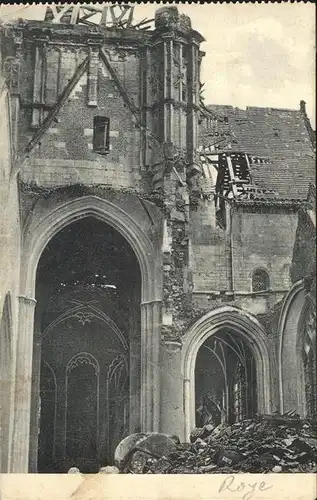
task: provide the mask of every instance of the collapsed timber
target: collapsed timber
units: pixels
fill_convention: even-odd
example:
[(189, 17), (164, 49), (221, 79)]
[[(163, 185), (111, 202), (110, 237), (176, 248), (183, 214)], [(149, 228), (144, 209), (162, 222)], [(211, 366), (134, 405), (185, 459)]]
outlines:
[(263, 416), (238, 422), (231, 425), (221, 424), (215, 427), (211, 424), (193, 430), (190, 437), (190, 443), (181, 444), (176, 437), (163, 434), (136, 434), (129, 436), (119, 444), (115, 456), (116, 465), (121, 473), (148, 474), (185, 474), (242, 473), (317, 472), (317, 455), (316, 422), (301, 419), (297, 416), (277, 415)]

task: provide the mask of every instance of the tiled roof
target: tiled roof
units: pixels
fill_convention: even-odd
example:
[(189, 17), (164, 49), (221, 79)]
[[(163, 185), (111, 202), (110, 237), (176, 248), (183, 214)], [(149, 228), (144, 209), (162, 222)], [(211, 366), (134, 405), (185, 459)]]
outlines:
[(212, 105), (207, 107), (211, 112), (213, 116), (206, 127), (206, 120), (202, 120), (200, 139), (201, 145), (215, 144), (220, 149), (228, 148), (238, 149), (256, 157), (265, 158), (266, 162), (256, 162), (251, 164), (251, 172), (252, 182), (262, 188), (276, 191), (281, 199), (306, 199), (309, 185), (315, 182), (315, 157), (314, 148), (309, 130), (309, 123), (305, 113), (299, 110), (279, 109), (270, 108), (248, 107), (244, 110), (230, 106)]

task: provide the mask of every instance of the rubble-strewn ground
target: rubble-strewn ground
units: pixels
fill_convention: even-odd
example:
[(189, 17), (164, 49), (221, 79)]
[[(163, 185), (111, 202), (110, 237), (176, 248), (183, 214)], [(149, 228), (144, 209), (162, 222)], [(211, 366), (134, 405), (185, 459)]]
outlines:
[(196, 429), (192, 432), (190, 444), (177, 444), (174, 451), (168, 455), (159, 458), (139, 450), (133, 453), (125, 469), (126, 473), (155, 473), (164, 474), (193, 473), (197, 474), (212, 473), (238, 473), (251, 472), (255, 473), (282, 472), (317, 472), (317, 452), (316, 423), (309, 421), (303, 421), (296, 417), (288, 417), (276, 415), (268, 415), (249, 420), (241, 421), (230, 426), (222, 424), (215, 428), (210, 424), (200, 429)]

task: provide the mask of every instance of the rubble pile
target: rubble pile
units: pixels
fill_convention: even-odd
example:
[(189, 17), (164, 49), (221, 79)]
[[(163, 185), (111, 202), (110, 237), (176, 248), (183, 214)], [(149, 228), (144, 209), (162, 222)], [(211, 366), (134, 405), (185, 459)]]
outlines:
[[(178, 444), (174, 438), (174, 445), (164, 446), (167, 453), (163, 454), (164, 447), (155, 455), (155, 445), (151, 451), (149, 446), (132, 450), (122, 472), (129, 473), (181, 474), (232, 473), (246, 472), (253, 473), (286, 472), (317, 472), (317, 452), (316, 423), (300, 420), (298, 416), (292, 417), (277, 415), (267, 415), (257, 418), (240, 421), (230, 426), (223, 424), (215, 427), (211, 424), (196, 429), (191, 433), (190, 444)], [(169, 438), (165, 437), (166, 443)]]

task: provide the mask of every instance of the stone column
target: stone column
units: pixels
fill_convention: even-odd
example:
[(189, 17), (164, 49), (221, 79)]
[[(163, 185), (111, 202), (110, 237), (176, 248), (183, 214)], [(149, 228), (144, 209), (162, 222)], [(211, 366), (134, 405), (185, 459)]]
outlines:
[(140, 425), (140, 390), (141, 358), (141, 347), (140, 330), (138, 329), (130, 333), (130, 363), (129, 386), (129, 432), (131, 433), (138, 432)]
[(183, 441), (184, 439), (184, 422), (183, 399), (183, 377), (181, 371), (181, 343), (177, 341), (167, 341), (161, 344), (160, 355), (161, 398), (160, 413), (160, 432), (176, 435)]
[(30, 438), (29, 461), (29, 472), (33, 473), (37, 473), (38, 445), (38, 440), (40, 425), (40, 385), (41, 356), (41, 333), (36, 330), (34, 334), (33, 353), (33, 368), (32, 383), (31, 404), (30, 427)]
[(180, 439), (185, 442), (189, 442), (190, 433), (195, 426), (195, 408), (191, 403), (191, 397), (193, 397), (192, 392), (192, 386), (190, 378), (184, 378), (183, 382), (184, 404), (184, 432), (183, 439)]
[(66, 392), (67, 389), (66, 384), (66, 377), (65, 372), (62, 371), (56, 379), (57, 388), (56, 389), (56, 410), (55, 431), (54, 454), (54, 460), (58, 462), (59, 466), (64, 466), (64, 462), (66, 458), (66, 441), (67, 437), (66, 420), (66, 411), (67, 413), (66, 400), (67, 395)]
[(160, 331), (161, 319), (161, 300), (145, 302), (141, 303), (141, 430), (145, 432), (158, 432), (159, 428), (160, 393), (159, 354)]
[(19, 320), (17, 346), (14, 403), (13, 441), (12, 446), (11, 472), (16, 473), (28, 473), (29, 453), (30, 425), (31, 403), (32, 375), (33, 330), (34, 320), (34, 308), (36, 303), (35, 299), (24, 296), (19, 296)]

